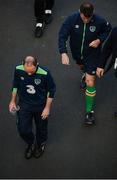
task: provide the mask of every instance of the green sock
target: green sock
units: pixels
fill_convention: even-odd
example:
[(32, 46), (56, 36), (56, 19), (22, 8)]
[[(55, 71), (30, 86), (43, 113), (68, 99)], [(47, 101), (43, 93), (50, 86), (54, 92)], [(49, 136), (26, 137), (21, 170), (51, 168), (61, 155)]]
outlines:
[(87, 86), (86, 89), (85, 93), (86, 95), (86, 112), (91, 112), (93, 107), (94, 101), (94, 99), (96, 95), (96, 90), (95, 86), (91, 87)]

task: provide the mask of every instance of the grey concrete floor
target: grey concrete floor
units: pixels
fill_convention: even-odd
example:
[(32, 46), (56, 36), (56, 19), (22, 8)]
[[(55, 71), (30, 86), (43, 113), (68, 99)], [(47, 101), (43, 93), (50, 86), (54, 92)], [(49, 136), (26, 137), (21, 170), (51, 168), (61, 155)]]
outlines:
[[(117, 178), (117, 120), (114, 119), (113, 114), (116, 109), (117, 111), (117, 87), (116, 80), (113, 75), (113, 71), (111, 71), (101, 79), (97, 79), (97, 94), (95, 104), (96, 126), (92, 127), (85, 127), (82, 125), (84, 116), (85, 108), (84, 95), (79, 88), (80, 79), (81, 75), (71, 58), (71, 65), (68, 67), (61, 65), (57, 44), (58, 34), (59, 29), (66, 16), (70, 14), (74, 11), (78, 10), (81, 0), (56, 0), (54, 8), (54, 20), (45, 30), (43, 38), (37, 39), (34, 36), (34, 29), (35, 21), (33, 9), (33, 0), (0, 0), (0, 76), (1, 74), (0, 82), (1, 86), (0, 91), (0, 110), (0, 178), (78, 178)], [(44, 155), (38, 159), (25, 160), (23, 155), (25, 146), (24, 142), (20, 138), (17, 132), (16, 125), (16, 118), (10, 115), (8, 111), (8, 106), (11, 95), (11, 88), (13, 72), (15, 65), (21, 62), (22, 58), (30, 54), (37, 56), (40, 64), (48, 67), (53, 75), (57, 85), (57, 91), (49, 120), (49, 136), (47, 148)], [(117, 21), (116, 17), (117, 13), (116, 9), (117, 5), (117, 0), (92, 0), (95, 6), (95, 11), (106, 18), (115, 26)]]

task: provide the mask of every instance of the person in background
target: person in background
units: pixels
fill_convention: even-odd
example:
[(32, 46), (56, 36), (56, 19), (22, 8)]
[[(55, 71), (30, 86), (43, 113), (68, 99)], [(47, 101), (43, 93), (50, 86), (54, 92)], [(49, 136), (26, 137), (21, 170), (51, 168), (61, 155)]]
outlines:
[(39, 37), (38, 38), (42, 36), (44, 31), (45, 26), (46, 24), (50, 24), (52, 22), (53, 18), (52, 13), (52, 9), (54, 5), (54, 0), (35, 0), (34, 3), (34, 12), (36, 20), (35, 35), (35, 37)]

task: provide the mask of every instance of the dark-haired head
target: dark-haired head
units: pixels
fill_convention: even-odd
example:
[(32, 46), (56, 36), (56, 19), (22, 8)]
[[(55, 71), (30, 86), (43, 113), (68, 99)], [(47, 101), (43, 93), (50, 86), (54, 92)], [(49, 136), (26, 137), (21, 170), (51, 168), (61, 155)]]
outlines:
[(85, 2), (81, 4), (80, 9), (80, 13), (82, 13), (85, 17), (89, 18), (93, 15), (94, 7), (92, 3), (88, 2)]

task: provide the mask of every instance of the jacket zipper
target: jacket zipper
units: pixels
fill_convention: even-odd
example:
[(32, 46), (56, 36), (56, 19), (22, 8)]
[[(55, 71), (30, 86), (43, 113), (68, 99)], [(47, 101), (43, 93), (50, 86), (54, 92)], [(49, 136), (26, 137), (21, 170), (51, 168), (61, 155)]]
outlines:
[(86, 23), (84, 23), (83, 34), (81, 47), (81, 59), (83, 59), (83, 53), (84, 43), (86, 30)]

